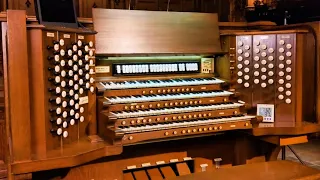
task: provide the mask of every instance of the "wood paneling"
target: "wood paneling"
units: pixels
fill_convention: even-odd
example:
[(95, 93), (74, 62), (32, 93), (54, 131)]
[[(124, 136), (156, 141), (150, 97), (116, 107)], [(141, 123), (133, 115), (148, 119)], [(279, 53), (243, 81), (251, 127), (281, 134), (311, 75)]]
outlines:
[(4, 120), (0, 120), (0, 161), (5, 161), (6, 158), (5, 158), (7, 150), (6, 134), (6, 129), (5, 122)]
[(26, 14), (29, 15), (35, 15), (35, 4), (33, 0), (8, 0), (8, 9), (19, 10), (26, 10)]
[(31, 155), (30, 120), (30, 113), (29, 88), (28, 69), (28, 65), (27, 44), (26, 40), (27, 36), (26, 29), (26, 16), (25, 11), (13, 10), (9, 10), (7, 14), (7, 22), (8, 26), (7, 33), (7, 49), (11, 49), (8, 52), (8, 61), (6, 65), (7, 67), (7, 71), (5, 75), (7, 78), (7, 84), (4, 85), (8, 87), (7, 88), (8, 100), (9, 114), (7, 114), (6, 119), (10, 127), (11, 133), (12, 152), (14, 155), (12, 158), (13, 161), (18, 161), (29, 160)]
[(213, 53), (221, 53), (219, 30), (217, 24), (218, 23), (217, 14), (195, 13), (171, 13), (155, 11), (136, 11), (122, 10), (100, 9), (94, 9), (93, 14), (93, 19), (95, 30), (99, 32), (96, 36), (96, 45), (97, 43), (96, 53), (101, 55), (114, 54), (168, 54), (172, 53), (179, 54), (188, 53), (192, 52), (196, 54)]

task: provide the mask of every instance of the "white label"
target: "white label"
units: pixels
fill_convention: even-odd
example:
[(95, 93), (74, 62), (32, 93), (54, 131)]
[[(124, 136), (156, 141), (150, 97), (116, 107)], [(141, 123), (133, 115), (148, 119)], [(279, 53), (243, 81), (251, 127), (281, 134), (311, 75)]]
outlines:
[(98, 73), (109, 73), (110, 71), (110, 66), (96, 66), (95, 68), (95, 72)]
[(178, 162), (178, 159), (171, 159), (170, 161), (171, 163), (176, 162)]
[(88, 102), (88, 96), (84, 96), (86, 97), (80, 97), (79, 100), (79, 105), (87, 104)]
[(70, 34), (64, 34), (64, 38), (70, 38)]
[(151, 166), (151, 163), (144, 163), (143, 162), (142, 167), (146, 167)]
[(163, 161), (159, 161), (155, 163), (158, 165), (165, 164), (165, 162)]
[(80, 35), (78, 35), (78, 39), (82, 39), (83, 41), (84, 37), (85, 36)]
[(52, 33), (47, 32), (47, 37), (55, 37), (55, 35), (56, 34)]
[(133, 169), (137, 168), (136, 165), (131, 165), (133, 166), (127, 166), (127, 169)]
[(235, 125), (230, 125), (231, 128), (235, 128), (237, 126)]
[(190, 157), (186, 157), (182, 159), (184, 159), (184, 161), (191, 160), (193, 159)]

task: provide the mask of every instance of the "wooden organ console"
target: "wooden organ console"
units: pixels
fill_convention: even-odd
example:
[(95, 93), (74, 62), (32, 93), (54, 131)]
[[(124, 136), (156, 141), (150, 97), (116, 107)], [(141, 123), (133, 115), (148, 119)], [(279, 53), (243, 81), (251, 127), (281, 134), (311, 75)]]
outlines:
[[(67, 28), (47, 27), (25, 21), (25, 11), (8, 11), (6, 22), (2, 22), (2, 33), (4, 58), (6, 119), (8, 151), (5, 161), (9, 168), (8, 178), (41, 179), (98, 179), (117, 180), (167, 179), (192, 173), (256, 162), (276, 160), (281, 147), (288, 142), (300, 143), (308, 141), (306, 135), (320, 131), (320, 126), (313, 124), (305, 124), (304, 119), (315, 119), (315, 91), (313, 82), (316, 78), (312, 59), (314, 55), (305, 44), (313, 39), (305, 30), (235, 32), (224, 34), (219, 31), (217, 14), (113, 10), (93, 9), (93, 31), (88, 28), (75, 29)], [(254, 107), (258, 104), (275, 104), (275, 118), (273, 127), (261, 126), (262, 117), (256, 115)]]

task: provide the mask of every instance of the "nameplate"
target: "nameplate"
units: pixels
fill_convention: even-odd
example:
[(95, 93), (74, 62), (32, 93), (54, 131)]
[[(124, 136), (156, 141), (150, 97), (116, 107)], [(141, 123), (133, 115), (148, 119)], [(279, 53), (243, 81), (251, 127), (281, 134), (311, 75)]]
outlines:
[(192, 160), (192, 158), (190, 157), (186, 157), (182, 159), (184, 159), (184, 161)]
[(146, 167), (151, 166), (151, 163), (144, 163), (143, 162), (142, 167)]
[(138, 168), (134, 165), (130, 166), (127, 166), (127, 169), (134, 169)]
[(55, 35), (56, 34), (52, 33), (47, 32), (47, 37), (55, 37)]
[(84, 37), (85, 36), (80, 35), (79, 34), (78, 39), (82, 39), (83, 41)]
[(96, 66), (95, 68), (95, 72), (98, 73), (110, 73), (110, 66)]
[(172, 163), (180, 161), (177, 159), (171, 159), (170, 162)]
[(70, 38), (70, 34), (64, 34), (65, 35), (62, 37), (67, 38), (69, 39)]
[(165, 161), (159, 161), (155, 163), (158, 165), (165, 164)]
[(88, 102), (88, 96), (84, 96), (86, 97), (80, 97), (79, 100), (79, 105), (87, 104)]

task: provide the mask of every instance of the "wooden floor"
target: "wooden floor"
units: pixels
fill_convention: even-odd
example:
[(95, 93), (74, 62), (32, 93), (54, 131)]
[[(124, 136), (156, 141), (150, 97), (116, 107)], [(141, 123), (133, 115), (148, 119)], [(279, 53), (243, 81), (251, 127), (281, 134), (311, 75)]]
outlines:
[[(291, 146), (292, 148), (300, 157), (304, 162), (307, 166), (315, 168), (320, 169), (320, 139), (312, 139), (314, 140), (310, 140), (308, 143), (295, 145)], [(299, 162), (297, 158), (295, 156), (290, 150), (289, 148), (286, 148), (286, 160), (290, 160), (292, 161)], [(279, 158), (280, 160), (281, 158), (281, 153), (280, 151)]]

